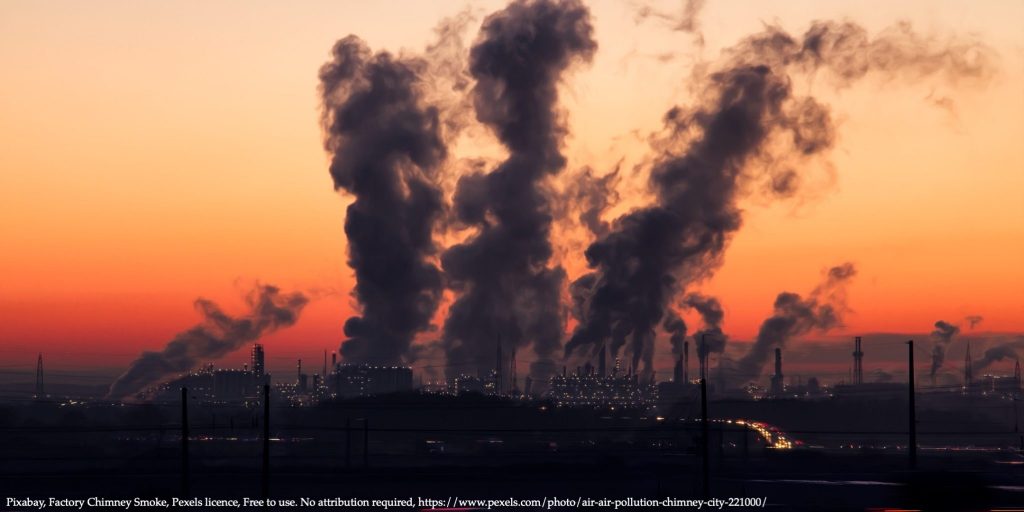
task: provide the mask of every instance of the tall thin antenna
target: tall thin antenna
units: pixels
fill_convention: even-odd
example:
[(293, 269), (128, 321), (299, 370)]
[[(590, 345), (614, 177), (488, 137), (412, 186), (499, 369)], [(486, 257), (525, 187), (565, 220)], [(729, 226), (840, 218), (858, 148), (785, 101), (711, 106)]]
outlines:
[(39, 353), (37, 361), (36, 377), (36, 381), (35, 388), (37, 397), (41, 397), (45, 394), (44, 389), (44, 379), (43, 360), (42, 355), (43, 354)]

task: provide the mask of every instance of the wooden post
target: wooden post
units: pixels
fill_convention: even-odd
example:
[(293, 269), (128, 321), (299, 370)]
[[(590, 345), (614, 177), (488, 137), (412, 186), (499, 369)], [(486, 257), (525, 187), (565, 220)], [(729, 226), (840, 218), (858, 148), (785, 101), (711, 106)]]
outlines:
[(182, 496), (187, 498), (190, 494), (189, 483), (190, 479), (189, 474), (190, 469), (189, 464), (189, 430), (188, 407), (187, 403), (188, 393), (187, 388), (183, 387), (181, 389), (181, 488)]
[(363, 423), (364, 427), (363, 448), (363, 466), (368, 468), (369, 464), (369, 437), (368, 418), (364, 418), (364, 422)]
[(909, 395), (909, 410), (908, 419), (909, 441), (908, 448), (910, 470), (916, 469), (917, 461), (917, 439), (916, 422), (915, 389), (914, 362), (913, 340), (908, 340), (908, 367), (909, 383), (908, 387)]
[(710, 445), (709, 432), (707, 402), (707, 396), (706, 377), (702, 375), (701, 384), (701, 404), (702, 426), (702, 474), (703, 494), (705, 498), (710, 498), (710, 476), (709, 445)]
[(263, 421), (263, 442), (262, 465), (262, 496), (265, 501), (269, 498), (270, 464), (270, 385), (265, 383), (263, 391), (264, 416)]

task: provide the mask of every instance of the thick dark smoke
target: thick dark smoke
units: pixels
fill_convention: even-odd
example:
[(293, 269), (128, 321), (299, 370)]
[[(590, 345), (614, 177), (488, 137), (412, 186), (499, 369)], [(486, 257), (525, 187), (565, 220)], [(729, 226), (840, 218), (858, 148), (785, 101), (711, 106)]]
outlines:
[(1019, 338), (990, 348), (986, 350), (982, 358), (977, 360), (972, 363), (972, 368), (974, 372), (980, 372), (985, 370), (994, 363), (1004, 360), (1019, 360), (1021, 352), (1024, 348), (1024, 337), (1017, 337)]
[(698, 41), (703, 42), (703, 38), (700, 33), (698, 17), (705, 4), (705, 0), (684, 0), (681, 2), (682, 8), (680, 14), (667, 13), (659, 10), (649, 5), (638, 5), (635, 9), (637, 22), (650, 18), (658, 20), (666, 24), (671, 30), (684, 32), (693, 34), (699, 37)]
[(710, 354), (715, 353), (719, 354), (723, 353), (728, 339), (721, 329), (721, 324), (724, 318), (724, 310), (716, 298), (695, 293), (691, 293), (684, 298), (683, 305), (696, 310), (701, 317), (703, 325), (702, 329), (694, 333), (694, 342), (697, 348), (698, 358), (704, 359)]
[(682, 354), (687, 331), (687, 326), (683, 320), (676, 312), (671, 309), (667, 309), (665, 315), (665, 319), (663, 323), (663, 328), (670, 336), (670, 341), (673, 357)]
[[(566, 355), (589, 357), (609, 340), (613, 352), (625, 346), (636, 365), (643, 358), (646, 371), (651, 371), (650, 351), (654, 327), (661, 321), (668, 302), (696, 281), (709, 277), (720, 264), (730, 238), (741, 226), (741, 211), (736, 203), (749, 183), (762, 185), (772, 196), (787, 197), (799, 190), (803, 160), (825, 153), (834, 143), (834, 127), (828, 109), (811, 97), (794, 97), (791, 84), (793, 77), (821, 73), (841, 87), (873, 73), (884, 79), (942, 76), (951, 80), (965, 76), (983, 77), (990, 71), (987, 48), (973, 42), (925, 40), (903, 24), (870, 39), (864, 29), (852, 23), (817, 22), (801, 37), (794, 37), (773, 26), (725, 51), (722, 61), (707, 67), (712, 71), (699, 79), (697, 104), (690, 108), (674, 107), (664, 117), (668, 135), (657, 146), (650, 184), (657, 198), (656, 203), (616, 219), (611, 231), (590, 245), (585, 254), (592, 271), (573, 284), (574, 297), (583, 305), (581, 321), (566, 346)], [(779, 307), (785, 312), (788, 298), (780, 297)]]
[(331, 59), (319, 72), (323, 105), (322, 120), (326, 148), (331, 154), (330, 172), (336, 189), (343, 189), (356, 199), (348, 208), (344, 227), (348, 238), (349, 262), (356, 275), (355, 295), (362, 307), (361, 315), (350, 317), (344, 324), (345, 339), (340, 347), (344, 360), (355, 363), (400, 364), (407, 358), (415, 334), (428, 329), (442, 293), (443, 285), (440, 269), (431, 261), (436, 252), (432, 228), (444, 209), (443, 197), (435, 178), (446, 153), (438, 109), (423, 104), (420, 75), (428, 65), (422, 60), (395, 57), (385, 52), (374, 53), (357, 37), (349, 36), (335, 43)]
[(478, 40), (470, 50), (470, 71), (476, 82), (472, 92), (477, 119), (491, 129), (508, 151), (508, 158), (490, 173), (475, 172), (462, 176), (455, 191), (454, 208), (458, 221), (478, 231), (464, 243), (452, 247), (443, 254), (442, 265), (453, 289), (460, 294), (450, 309), (443, 331), (448, 362), (474, 362), (480, 368), (491, 368), (499, 338), (509, 354), (511, 345), (524, 347), (532, 342), (538, 359), (530, 369), (536, 378), (549, 375), (560, 347), (566, 312), (559, 299), (566, 273), (560, 266), (550, 264), (553, 249), (549, 239), (552, 217), (547, 180), (566, 166), (560, 147), (567, 130), (558, 105), (557, 87), (563, 74), (577, 62), (588, 62), (597, 50), (588, 10), (577, 0), (516, 1), (485, 20)]
[(951, 343), (953, 338), (960, 330), (958, 326), (940, 320), (934, 323), (935, 329), (931, 334), (933, 342), (930, 376), (934, 377), (936, 373), (943, 365), (947, 346)]
[(213, 302), (200, 298), (194, 303), (197, 310), (203, 317), (203, 321), (190, 329), (177, 335), (159, 352), (145, 352), (130, 365), (129, 369), (112, 384), (108, 393), (108, 398), (119, 399), (140, 391), (173, 375), (191, 370), (203, 362), (220, 358), (265, 335), (294, 324), (309, 300), (303, 293), (282, 294), (277, 287), (269, 285), (259, 285), (245, 297), (250, 310), (245, 316), (233, 317), (225, 313)]
[(616, 167), (612, 172), (599, 177), (595, 176), (593, 169), (587, 167), (571, 182), (566, 199), (572, 202), (570, 208), (575, 208), (578, 213), (578, 221), (597, 237), (605, 235), (610, 229), (609, 223), (600, 218), (607, 208), (619, 200), (619, 196), (615, 187), (618, 183), (620, 167)]
[(968, 324), (969, 328), (973, 330), (975, 327), (983, 321), (983, 317), (979, 315), (970, 315), (964, 318)]
[(829, 269), (825, 281), (813, 290), (806, 299), (795, 293), (789, 292), (780, 293), (775, 300), (773, 315), (764, 321), (761, 325), (755, 342), (750, 349), (737, 363), (734, 369), (736, 378), (742, 381), (754, 380), (759, 377), (774, 348), (783, 348), (788, 340), (814, 330), (824, 332), (842, 325), (842, 314), (846, 311), (845, 298), (845, 286), (857, 272), (851, 262)]

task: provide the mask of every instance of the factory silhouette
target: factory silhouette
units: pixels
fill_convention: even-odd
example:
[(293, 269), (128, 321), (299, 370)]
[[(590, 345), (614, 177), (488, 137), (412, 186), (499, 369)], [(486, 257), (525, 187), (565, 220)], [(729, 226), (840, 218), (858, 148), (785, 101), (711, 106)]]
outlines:
[[(731, 242), (744, 226), (746, 200), (784, 201), (799, 196), (814, 170), (829, 169), (839, 130), (827, 94), (872, 78), (894, 87), (988, 78), (995, 72), (988, 46), (972, 38), (930, 38), (901, 23), (873, 35), (853, 21), (814, 21), (798, 34), (769, 23), (696, 66), (680, 89), (688, 91), (688, 103), (665, 105), (635, 170), (644, 193), (618, 203), (618, 168), (602, 176), (570, 168), (568, 115), (559, 89), (600, 53), (590, 9), (580, 0), (517, 0), (484, 18), (469, 48), (457, 39), (469, 16), (442, 21), (436, 40), (421, 52), (374, 49), (356, 34), (338, 38), (316, 74), (320, 129), (331, 185), (349, 200), (343, 220), (354, 313), (338, 319), (340, 343), (312, 360), (295, 359), (294, 372), (270, 373), (266, 336), (294, 326), (316, 294), (259, 284), (245, 296), (246, 311), (230, 315), (210, 299), (195, 299), (199, 322), (174, 334), (161, 349), (143, 351), (101, 394), (65, 393), (44, 377), (43, 354), (37, 354), (35, 390), (0, 401), (0, 483), (27, 496), (196, 498), (372, 500), (413, 498), (407, 509), (493, 509), (470, 499), (527, 499), (526, 509), (579, 508), (584, 498), (625, 500), (624, 509), (652, 500), (736, 498), (743, 507), (796, 510), (985, 509), (1024, 503), (1024, 437), (1020, 430), (1021, 371), (996, 376), (994, 365), (1017, 360), (1024, 340), (997, 340), (976, 360), (967, 345), (962, 374), (950, 375), (946, 360), (960, 327), (939, 319), (927, 340), (855, 338), (843, 342), (844, 371), (805, 378), (784, 367), (808, 335), (844, 332), (848, 289), (859, 271), (852, 260), (828, 266), (810, 290), (777, 292), (753, 339), (740, 343), (724, 330), (724, 302), (701, 289), (723, 265)], [(462, 133), (489, 133), (502, 156), (492, 159), (456, 153)], [(873, 352), (898, 349), (905, 372), (870, 381)], [(702, 2), (689, 2), (679, 29), (703, 41), (694, 19)], [(567, 255), (556, 242), (562, 227), (587, 237)], [(245, 349), (251, 357), (241, 368), (217, 368), (216, 361)], [(655, 364), (671, 355), (669, 378), (660, 378)], [(570, 276), (571, 258), (586, 262), (582, 271)]]

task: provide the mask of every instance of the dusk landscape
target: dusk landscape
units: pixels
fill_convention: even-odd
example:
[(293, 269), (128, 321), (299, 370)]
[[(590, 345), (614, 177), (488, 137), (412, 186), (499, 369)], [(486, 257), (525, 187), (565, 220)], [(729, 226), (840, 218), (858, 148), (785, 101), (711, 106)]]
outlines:
[(1024, 330), (1024, 1), (918, 2), (535, 0), (463, 2), (14, 2), (0, 3), (0, 88), (0, 240), (0, 510), (74, 509), (547, 510), (1013, 510), (1024, 505), (1024, 434), (1019, 410)]

